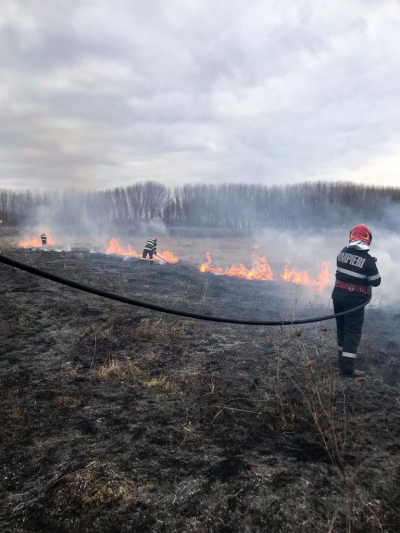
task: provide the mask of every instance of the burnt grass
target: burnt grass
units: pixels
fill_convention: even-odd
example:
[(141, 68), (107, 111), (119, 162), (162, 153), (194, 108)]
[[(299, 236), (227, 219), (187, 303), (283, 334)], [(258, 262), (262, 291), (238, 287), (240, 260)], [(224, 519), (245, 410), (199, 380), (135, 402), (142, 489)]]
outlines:
[[(340, 376), (331, 363), (335, 360), (336, 348), (333, 321), (298, 327), (260, 327), (219, 324), (166, 315), (92, 296), (0, 264), (0, 374), (1, 380), (0, 467), (0, 531), (5, 532), (258, 532), (400, 532), (400, 363), (399, 314), (375, 307), (368, 308), (358, 367), (367, 371), (368, 379), (354, 380)], [(284, 284), (241, 280), (201, 274), (188, 264), (147, 266), (138, 261), (96, 254), (17, 251), (8, 252), (14, 258), (58, 274), (117, 293), (163, 305), (206, 314), (242, 318), (273, 319), (290, 317), (294, 307)], [(326, 307), (308, 306), (302, 313), (306, 316), (331, 313)]]

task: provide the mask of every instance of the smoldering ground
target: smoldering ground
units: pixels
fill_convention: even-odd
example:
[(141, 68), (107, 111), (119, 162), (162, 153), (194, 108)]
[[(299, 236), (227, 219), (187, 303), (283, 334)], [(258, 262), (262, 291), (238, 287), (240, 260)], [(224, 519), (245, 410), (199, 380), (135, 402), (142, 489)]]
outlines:
[[(143, 531), (271, 531), (276, 532), (341, 531), (398, 532), (399, 468), (400, 367), (398, 321), (389, 311), (373, 308), (368, 311), (359, 364), (369, 374), (366, 382), (342, 379), (330, 364), (337, 350), (332, 322), (300, 328), (260, 328), (215, 324), (162, 315), (90, 296), (7, 267), (1, 267), (1, 345), (0, 454), (3, 470), (0, 513), (1, 530), (18, 532), (51, 530), (84, 532)], [(11, 256), (47, 270), (115, 292), (152, 302), (212, 315), (246, 318), (278, 318), (293, 303), (284, 283), (270, 283), (202, 274), (191, 264), (145, 266), (141, 262), (103, 254), (9, 250)]]

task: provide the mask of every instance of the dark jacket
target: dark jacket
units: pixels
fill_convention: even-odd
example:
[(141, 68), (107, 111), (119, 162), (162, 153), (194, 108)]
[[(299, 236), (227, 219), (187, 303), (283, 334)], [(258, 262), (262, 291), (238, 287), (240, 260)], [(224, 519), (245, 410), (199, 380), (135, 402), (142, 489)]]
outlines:
[(146, 250), (153, 253), (153, 254), (157, 254), (157, 241), (151, 239), (146, 242), (146, 244), (144, 250)]
[(376, 287), (380, 285), (381, 281), (381, 277), (376, 265), (376, 259), (370, 256), (368, 250), (358, 249), (357, 247), (349, 245), (340, 252), (337, 258), (337, 264), (336, 279), (350, 284), (354, 284), (366, 286), (372, 286)]

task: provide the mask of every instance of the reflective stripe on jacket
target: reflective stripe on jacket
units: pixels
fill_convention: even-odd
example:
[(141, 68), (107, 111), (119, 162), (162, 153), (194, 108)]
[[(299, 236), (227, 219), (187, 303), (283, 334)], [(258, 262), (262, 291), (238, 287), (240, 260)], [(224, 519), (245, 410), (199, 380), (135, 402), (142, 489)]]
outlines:
[(377, 268), (375, 260), (369, 255), (368, 250), (362, 250), (349, 246), (343, 249), (339, 254), (337, 258), (337, 262), (336, 279), (347, 283), (368, 286), (379, 286), (381, 282), (381, 277)]
[(155, 240), (151, 239), (147, 241), (145, 246), (144, 249), (145, 250), (151, 251), (154, 253), (156, 253), (157, 243)]

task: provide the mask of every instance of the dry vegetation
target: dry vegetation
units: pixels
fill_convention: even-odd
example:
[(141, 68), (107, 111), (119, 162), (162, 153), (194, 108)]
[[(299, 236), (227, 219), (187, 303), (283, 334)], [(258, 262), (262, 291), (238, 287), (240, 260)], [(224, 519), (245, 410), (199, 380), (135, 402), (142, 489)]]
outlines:
[[(332, 365), (337, 349), (331, 322), (304, 327), (260, 328), (203, 323), (123, 306), (37, 280), (13, 269), (4, 269), (1, 304), (1, 368), (0, 453), (4, 474), (0, 523), (1, 531), (17, 533), (52, 531), (79, 533), (168, 532), (377, 533), (400, 532), (399, 510), (400, 502), (400, 338), (395, 317), (381, 309), (368, 311), (366, 329), (377, 334), (364, 337), (359, 365), (369, 373), (366, 380), (343, 379)], [(284, 293), (284, 286), (201, 275), (186, 265), (148, 268), (114, 258), (67, 254), (14, 252), (14, 256), (69, 276), (147, 300), (207, 313), (276, 318), (276, 309), (290, 311), (293, 304), (292, 293)], [(316, 314), (316, 306), (303, 312)]]
[(105, 464), (101, 464), (97, 461), (93, 461), (84, 468), (61, 476), (48, 490), (49, 500), (53, 502), (57, 507), (67, 509), (74, 507), (85, 509), (86, 508), (100, 508), (110, 506), (118, 507), (127, 505), (134, 497), (137, 491), (135, 484), (131, 481), (116, 473), (112, 465)]
[(140, 370), (137, 365), (128, 360), (129, 361), (118, 361), (112, 360), (111, 362), (103, 364), (92, 374), (95, 379), (106, 380), (110, 379), (119, 380), (129, 380), (140, 384), (144, 387), (153, 388), (165, 392), (172, 393), (176, 393), (177, 390), (173, 383), (169, 381), (165, 377), (157, 378), (151, 378)]

